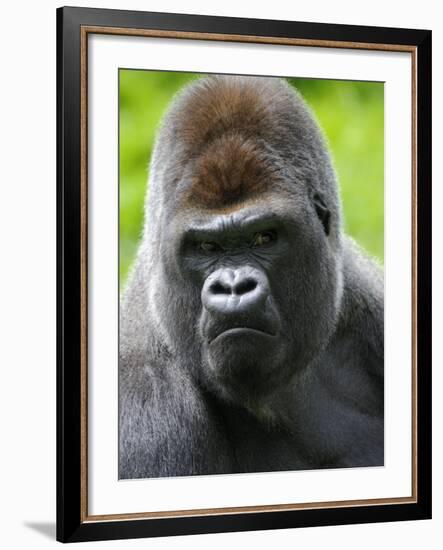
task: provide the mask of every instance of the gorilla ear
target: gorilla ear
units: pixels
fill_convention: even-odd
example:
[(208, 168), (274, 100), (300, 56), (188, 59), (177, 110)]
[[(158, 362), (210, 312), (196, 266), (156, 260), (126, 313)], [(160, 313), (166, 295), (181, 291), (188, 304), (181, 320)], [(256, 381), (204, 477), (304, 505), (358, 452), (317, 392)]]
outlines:
[(321, 196), (317, 192), (313, 198), (314, 205), (317, 215), (323, 226), (326, 235), (329, 235), (330, 231), (330, 212)]

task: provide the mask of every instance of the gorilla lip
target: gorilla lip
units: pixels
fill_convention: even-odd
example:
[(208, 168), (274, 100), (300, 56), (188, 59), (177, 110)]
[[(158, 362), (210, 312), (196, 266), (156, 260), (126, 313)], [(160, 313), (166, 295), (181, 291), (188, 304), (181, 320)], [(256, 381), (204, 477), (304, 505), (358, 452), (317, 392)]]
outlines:
[(246, 333), (251, 333), (249, 334), (270, 337), (274, 337), (277, 335), (272, 333), (262, 330), (255, 328), (248, 327), (244, 326), (245, 327), (234, 327), (224, 330), (215, 336), (210, 342), (211, 344), (221, 337), (225, 336), (238, 335), (242, 335)]

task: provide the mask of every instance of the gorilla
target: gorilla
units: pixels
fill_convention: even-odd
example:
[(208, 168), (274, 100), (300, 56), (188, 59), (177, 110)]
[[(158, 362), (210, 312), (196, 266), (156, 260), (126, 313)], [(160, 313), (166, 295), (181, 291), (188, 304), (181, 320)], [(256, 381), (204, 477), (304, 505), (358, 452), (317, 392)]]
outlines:
[(298, 92), (281, 78), (218, 76), (203, 77), (186, 86), (174, 100), (162, 123), (152, 157), (143, 236), (120, 308), (119, 396), (119, 479), (374, 466), (384, 465), (384, 310), (383, 271), (342, 232), (342, 218), (337, 181), (325, 140), (313, 116)]

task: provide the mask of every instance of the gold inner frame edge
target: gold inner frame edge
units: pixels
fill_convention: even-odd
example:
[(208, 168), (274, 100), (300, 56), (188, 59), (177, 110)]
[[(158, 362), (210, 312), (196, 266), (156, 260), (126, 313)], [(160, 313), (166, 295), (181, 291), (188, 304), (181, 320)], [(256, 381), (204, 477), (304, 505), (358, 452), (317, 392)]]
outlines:
[[(417, 46), (373, 43), (256, 36), (252, 35), (241, 35), (112, 27), (90, 26), (82, 25), (80, 29), (80, 60), (81, 94), (80, 109), (81, 127), (80, 236), (81, 302), (81, 362), (80, 367), (81, 389), (81, 409), (80, 430), (81, 446), (80, 517), (82, 523), (107, 521), (224, 515), (244, 513), (250, 513), (349, 507), (354, 506), (373, 506), (391, 504), (408, 504), (417, 502), (418, 491), (417, 468), (418, 464), (417, 449), (417, 249), (417, 52)], [(87, 340), (88, 304), (88, 143), (88, 34), (121, 35), (160, 38), (252, 43), (313, 47), (404, 52), (411, 53), (411, 82), (412, 178), (412, 294), (411, 298), (412, 318), (412, 444), (411, 454), (412, 496), (400, 497), (338, 501), (232, 507), (99, 515), (88, 515), (88, 344)]]

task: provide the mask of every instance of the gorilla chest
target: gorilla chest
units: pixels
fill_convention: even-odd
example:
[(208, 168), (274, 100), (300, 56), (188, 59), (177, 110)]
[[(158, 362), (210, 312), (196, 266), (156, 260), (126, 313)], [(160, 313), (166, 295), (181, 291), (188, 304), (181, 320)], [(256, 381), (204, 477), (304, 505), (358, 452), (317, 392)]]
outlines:
[(223, 411), (223, 421), (225, 432), (229, 434), (227, 440), (230, 448), (233, 464), (233, 471), (238, 473), (243, 472), (260, 472), (286, 470), (301, 469), (309, 467), (299, 449), (296, 438), (285, 430), (260, 421), (241, 408), (233, 407)]
[(345, 467), (352, 466), (374, 466), (383, 464), (383, 415), (369, 414), (362, 405), (370, 397), (362, 394), (361, 399), (356, 402), (337, 392), (329, 385), (315, 379), (306, 391), (310, 397), (306, 399), (299, 399), (293, 394), (293, 401), (285, 422), (280, 424), (259, 420), (241, 408), (231, 408), (223, 412), (225, 426), (236, 472), (251, 472)]

